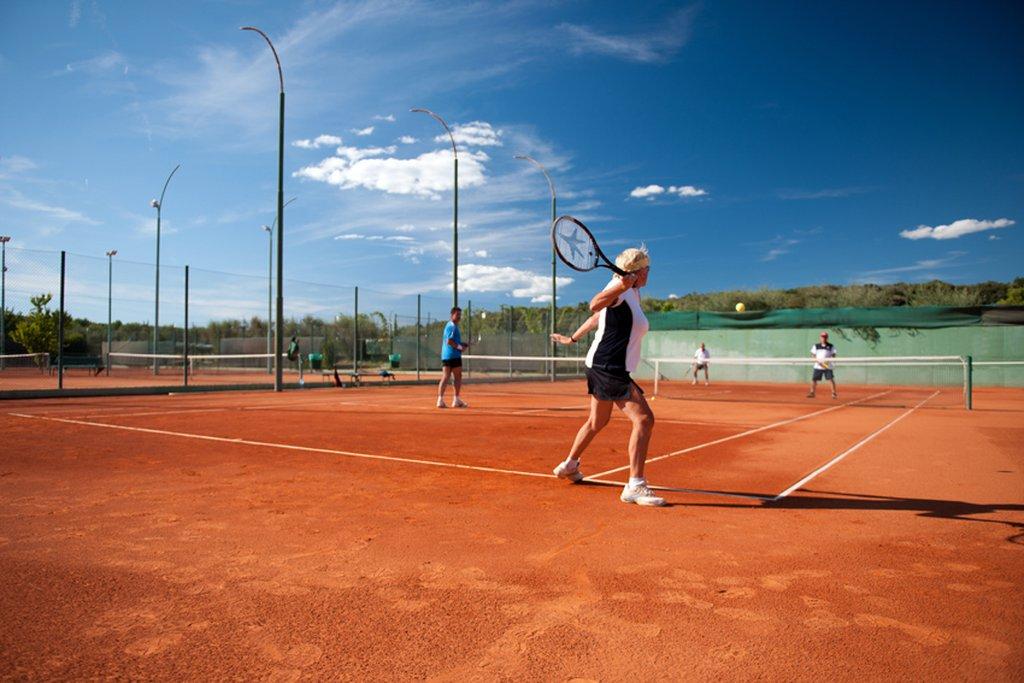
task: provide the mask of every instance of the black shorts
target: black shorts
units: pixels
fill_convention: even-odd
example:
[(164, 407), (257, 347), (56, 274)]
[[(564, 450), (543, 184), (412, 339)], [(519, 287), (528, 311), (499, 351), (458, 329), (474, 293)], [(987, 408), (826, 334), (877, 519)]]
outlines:
[(611, 370), (591, 367), (586, 369), (588, 393), (599, 400), (609, 400), (616, 401), (628, 399), (634, 386), (641, 395), (644, 391), (632, 380), (628, 372), (624, 370)]
[(824, 376), (824, 379), (832, 381), (834, 379), (833, 370), (829, 369), (819, 369), (815, 368), (813, 371), (813, 382), (821, 381)]
[(709, 364), (705, 363), (701, 363), (697, 362), (696, 364), (695, 362), (695, 370), (706, 370)]
[(442, 359), (442, 366), (450, 368), (462, 368), (462, 358), (454, 358), (452, 359)]

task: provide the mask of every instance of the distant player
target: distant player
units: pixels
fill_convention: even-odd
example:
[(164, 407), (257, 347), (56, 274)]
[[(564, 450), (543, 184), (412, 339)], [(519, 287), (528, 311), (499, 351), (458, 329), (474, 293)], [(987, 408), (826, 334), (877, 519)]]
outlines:
[(697, 349), (694, 355), (694, 361), (692, 365), (692, 373), (693, 377), (692, 384), (696, 386), (698, 379), (698, 371), (703, 369), (704, 375), (704, 385), (709, 386), (708, 367), (710, 358), (710, 354), (706, 349), (704, 342), (701, 342), (699, 349)]
[(443, 332), (441, 356), (442, 362), (442, 378), (438, 386), (437, 408), (446, 408), (444, 401), (444, 394), (449, 381), (453, 381), (455, 394), (452, 404), (452, 408), (465, 408), (469, 406), (460, 397), (462, 382), (462, 363), (461, 352), (469, 348), (470, 344), (462, 342), (458, 324), (461, 319), (461, 307), (452, 307), (450, 320), (446, 325)]
[(815, 360), (810, 391), (807, 395), (810, 399), (815, 397), (817, 383), (823, 379), (830, 381), (832, 389), (832, 399), (837, 398), (837, 391), (831, 359), (836, 357), (835, 347), (829, 341), (829, 334), (823, 331), (820, 335), (820, 342), (815, 344), (811, 348), (811, 355)]

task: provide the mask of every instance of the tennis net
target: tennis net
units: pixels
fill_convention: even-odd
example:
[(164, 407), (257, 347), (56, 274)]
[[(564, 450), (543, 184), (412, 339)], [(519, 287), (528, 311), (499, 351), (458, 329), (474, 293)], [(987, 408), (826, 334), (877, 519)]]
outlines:
[[(694, 358), (645, 358), (643, 371), (635, 374), (639, 377), (647, 376), (653, 379), (653, 396), (674, 399), (766, 402), (807, 401), (816, 360), (812, 358), (719, 357), (708, 360), (708, 384), (705, 384), (705, 371), (696, 367)], [(969, 407), (971, 398), (970, 366), (966, 358), (956, 356), (835, 357), (829, 360), (840, 399), (864, 405), (912, 406), (922, 402), (925, 406)], [(832, 385), (825, 376), (817, 384), (816, 398), (831, 397)]]
[(50, 366), (50, 353), (26, 353), (24, 354), (0, 354), (0, 371), (11, 373), (14, 372), (32, 372), (47, 373)]
[(464, 373), (471, 377), (477, 377), (497, 379), (550, 379), (553, 365), (555, 379), (579, 378), (584, 375), (584, 357), (509, 356), (497, 355), (475, 355), (465, 354), (462, 356)]
[[(248, 381), (261, 381), (272, 374), (268, 370), (272, 365), (273, 354), (206, 354), (204, 355), (190, 355), (187, 360), (188, 374), (192, 377), (208, 375), (235, 376)], [(108, 362), (113, 372), (135, 372), (151, 370), (155, 367), (159, 371), (181, 374), (186, 365), (185, 356), (177, 354), (166, 354), (110, 352)], [(297, 369), (298, 364), (288, 361), (284, 367)]]

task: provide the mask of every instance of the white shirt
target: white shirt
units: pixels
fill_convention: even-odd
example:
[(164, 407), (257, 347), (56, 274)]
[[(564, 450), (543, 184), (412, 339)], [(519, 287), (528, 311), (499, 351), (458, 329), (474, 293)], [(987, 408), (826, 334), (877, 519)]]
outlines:
[(706, 349), (702, 349), (698, 348), (693, 356), (698, 364), (706, 364), (710, 358), (710, 353)]
[[(599, 320), (598, 328), (586, 359), (586, 367), (594, 367), (595, 356), (606, 357), (610, 355), (615, 357), (614, 364), (617, 365), (621, 362), (618, 358), (624, 341), (624, 364), (627, 372), (634, 372), (640, 363), (642, 340), (649, 328), (649, 323), (641, 307), (638, 289), (632, 288), (621, 294), (610, 306), (601, 310)], [(629, 329), (610, 329), (607, 323), (610, 309), (615, 308), (621, 305), (628, 306), (631, 320)], [(617, 278), (613, 278), (604, 289), (607, 290), (619, 286), (621, 281)], [(613, 312), (612, 319), (616, 321), (623, 320), (624, 316), (618, 311)], [(613, 347), (617, 350), (609, 355), (609, 349)], [(601, 348), (602, 341), (606, 341), (605, 348)], [(628, 335), (628, 341), (622, 339)]]
[(836, 354), (834, 346), (830, 344), (823, 345), (819, 344), (814, 344), (811, 348), (811, 354), (813, 354), (816, 360), (814, 365), (814, 369), (822, 370), (829, 369), (823, 362), (836, 356)]

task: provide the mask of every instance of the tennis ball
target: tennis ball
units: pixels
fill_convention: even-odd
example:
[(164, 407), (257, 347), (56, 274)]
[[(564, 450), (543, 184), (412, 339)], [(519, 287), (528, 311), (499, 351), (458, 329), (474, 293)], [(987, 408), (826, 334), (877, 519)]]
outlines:
[(738, 312), (744, 312), (745, 310), (745, 304), (741, 302), (735, 305), (735, 310)]

